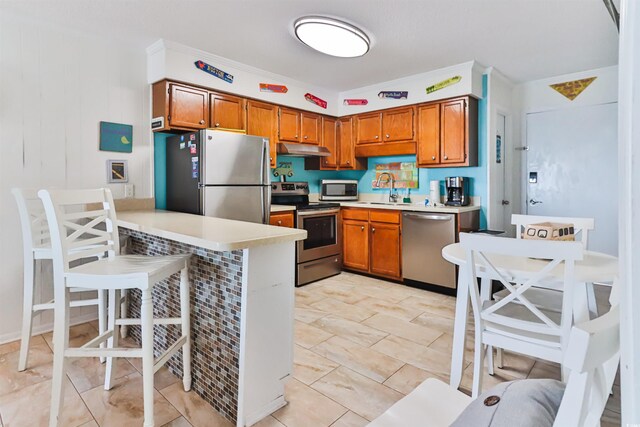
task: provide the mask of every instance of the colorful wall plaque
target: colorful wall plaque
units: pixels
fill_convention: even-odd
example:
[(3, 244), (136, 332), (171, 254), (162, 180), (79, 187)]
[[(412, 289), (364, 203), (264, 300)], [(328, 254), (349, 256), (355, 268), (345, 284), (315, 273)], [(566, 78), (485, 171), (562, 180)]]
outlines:
[(132, 152), (132, 125), (104, 122), (100, 121), (100, 138), (99, 149), (102, 151), (108, 151), (130, 153)]
[(197, 68), (212, 75), (225, 81), (229, 83), (233, 83), (233, 75), (227, 73), (200, 60), (199, 60), (194, 63)]
[(426, 93), (429, 94), (446, 87), (457, 83), (461, 81), (462, 77), (460, 76), (455, 76), (448, 79), (444, 80), (426, 88)]
[(306, 100), (315, 104), (325, 109), (327, 108), (327, 102), (307, 92), (304, 96)]
[(368, 100), (366, 99), (344, 99), (343, 104), (349, 106), (367, 105), (368, 104)]
[(380, 183), (380, 187), (375, 186), (378, 178), (383, 172), (387, 172), (393, 175), (395, 181), (393, 186), (396, 188), (418, 188), (418, 170), (415, 162), (394, 162), (392, 163), (379, 163), (375, 165), (375, 178), (372, 182), (372, 189), (385, 188), (389, 188), (390, 183), (386, 181), (387, 177), (383, 177)]
[(260, 83), (259, 85), (261, 93), (262, 92), (282, 93), (286, 93), (288, 92), (288, 88), (284, 85), (269, 84), (265, 83)]
[(407, 99), (408, 97), (408, 91), (382, 91), (378, 93), (378, 97), (380, 98), (401, 99)]
[(583, 79), (555, 84), (551, 84), (550, 87), (567, 98), (572, 101), (584, 91), (597, 77), (592, 77)]

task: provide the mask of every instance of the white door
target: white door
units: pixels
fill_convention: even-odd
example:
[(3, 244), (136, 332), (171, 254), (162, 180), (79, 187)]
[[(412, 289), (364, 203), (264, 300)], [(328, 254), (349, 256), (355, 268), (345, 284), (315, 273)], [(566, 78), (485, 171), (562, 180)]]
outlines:
[(590, 233), (588, 249), (617, 255), (618, 209), (617, 180), (617, 103), (611, 103), (526, 114), (527, 158), (524, 178), (527, 183), (526, 212), (531, 215), (556, 216), (591, 217), (595, 218), (595, 229)]
[(496, 132), (494, 136), (495, 152), (495, 157), (493, 160), (495, 173), (498, 178), (496, 181), (496, 196), (492, 202), (495, 214), (495, 224), (496, 229), (503, 230), (507, 236), (515, 237), (515, 228), (511, 226), (512, 202), (513, 189), (512, 168), (512, 159), (511, 157), (513, 148), (507, 130), (507, 117), (501, 113), (497, 113)]

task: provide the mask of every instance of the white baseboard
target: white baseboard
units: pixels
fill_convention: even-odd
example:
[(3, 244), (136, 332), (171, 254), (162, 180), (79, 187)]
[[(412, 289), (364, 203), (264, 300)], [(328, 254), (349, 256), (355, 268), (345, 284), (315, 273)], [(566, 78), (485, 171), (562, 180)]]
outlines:
[[(76, 316), (70, 319), (70, 322), (72, 326), (92, 321), (97, 319), (97, 313), (88, 313), (80, 316)], [(0, 344), (4, 344), (10, 342), (18, 340), (21, 338), (21, 331), (15, 331), (13, 332), (7, 333), (0, 335)], [(38, 335), (49, 332), (53, 331), (53, 322), (32, 327), (33, 329), (32, 336)]]

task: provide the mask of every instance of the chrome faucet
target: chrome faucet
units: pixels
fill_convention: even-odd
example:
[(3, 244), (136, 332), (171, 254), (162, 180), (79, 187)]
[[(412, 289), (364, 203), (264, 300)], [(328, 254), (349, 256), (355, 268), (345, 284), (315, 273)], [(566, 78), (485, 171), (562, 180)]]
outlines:
[(387, 175), (388, 179), (387, 178), (387, 182), (390, 182), (389, 201), (389, 202), (394, 203), (398, 202), (397, 201), (398, 196), (399, 195), (395, 194), (394, 182), (395, 182), (394, 178), (392, 174), (388, 172), (382, 172), (378, 177), (376, 184), (376, 187), (380, 188), (380, 182), (383, 175)]

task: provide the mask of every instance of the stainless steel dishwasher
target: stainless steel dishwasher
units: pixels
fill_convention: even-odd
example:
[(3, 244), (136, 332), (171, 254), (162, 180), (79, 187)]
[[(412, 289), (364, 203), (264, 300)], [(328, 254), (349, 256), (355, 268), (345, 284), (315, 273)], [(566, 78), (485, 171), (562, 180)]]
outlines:
[(402, 255), (402, 266), (403, 278), (454, 289), (456, 288), (456, 267), (443, 258), (441, 252), (443, 247), (455, 242), (455, 214), (411, 212), (403, 212)]

